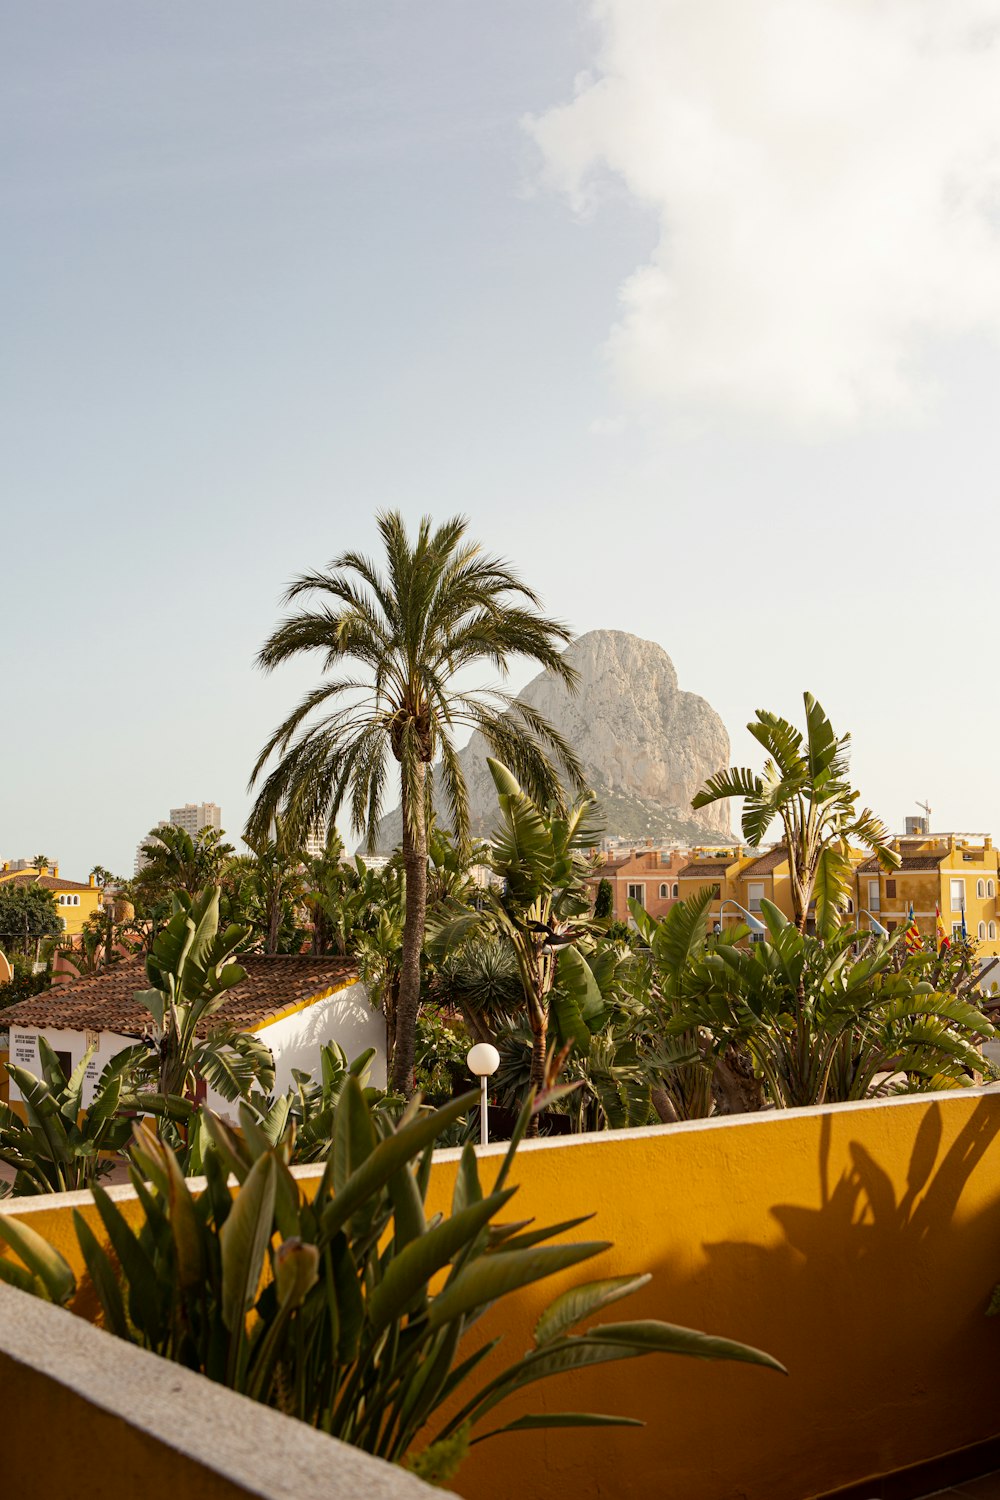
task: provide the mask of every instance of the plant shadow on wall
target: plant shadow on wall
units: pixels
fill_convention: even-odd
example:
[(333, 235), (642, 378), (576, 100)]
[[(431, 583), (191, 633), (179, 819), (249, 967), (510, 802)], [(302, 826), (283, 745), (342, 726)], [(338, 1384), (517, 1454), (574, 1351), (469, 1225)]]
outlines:
[[(784, 1243), (704, 1242), (702, 1269), (686, 1283), (681, 1267), (655, 1267), (664, 1284), (672, 1284), (675, 1312), (686, 1319), (711, 1306), (728, 1328), (725, 1288), (754, 1288), (753, 1306), (735, 1326), (739, 1336), (752, 1341), (757, 1330), (767, 1329), (768, 1346), (794, 1373), (782, 1399), (796, 1415), (792, 1427), (802, 1452), (831, 1466), (829, 1489), (852, 1478), (849, 1437), (866, 1423), (879, 1461), (887, 1452), (891, 1469), (895, 1431), (926, 1436), (927, 1452), (905, 1452), (899, 1464), (934, 1456), (983, 1437), (968, 1409), (969, 1369), (993, 1367), (997, 1328), (984, 1317), (995, 1281), (996, 1247), (1000, 1240), (1000, 1200), (987, 1184), (958, 1207), (1000, 1133), (998, 1101), (983, 1097), (949, 1143), (945, 1138), (947, 1104), (882, 1105), (885, 1130), (868, 1138), (887, 1142), (882, 1161), (857, 1136), (857, 1113), (833, 1109), (821, 1119), (815, 1178), (805, 1163), (776, 1166), (777, 1182), (799, 1179), (804, 1184), (800, 1202), (773, 1202), (767, 1214), (780, 1228)], [(923, 1111), (907, 1157), (892, 1158), (896, 1111)], [(770, 1420), (767, 1406), (745, 1391), (745, 1417), (751, 1424)]]

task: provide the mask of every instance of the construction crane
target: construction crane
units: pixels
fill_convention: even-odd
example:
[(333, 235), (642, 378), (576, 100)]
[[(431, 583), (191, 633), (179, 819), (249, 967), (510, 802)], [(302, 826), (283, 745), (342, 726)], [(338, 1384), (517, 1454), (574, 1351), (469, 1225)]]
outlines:
[(922, 809), (926, 816), (927, 832), (929, 834), (931, 830), (931, 818), (932, 810), (929, 804), (917, 800), (916, 805)]

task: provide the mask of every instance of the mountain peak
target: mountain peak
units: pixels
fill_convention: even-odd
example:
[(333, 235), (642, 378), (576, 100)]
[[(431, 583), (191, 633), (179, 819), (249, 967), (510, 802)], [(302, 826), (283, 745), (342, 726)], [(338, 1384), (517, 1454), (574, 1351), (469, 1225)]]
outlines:
[[(706, 778), (729, 763), (729, 738), (719, 716), (702, 697), (679, 689), (676, 669), (661, 645), (620, 630), (596, 629), (575, 639), (563, 654), (580, 676), (575, 695), (547, 671), (536, 676), (517, 697), (545, 716), (573, 746), (602, 807), (608, 833), (684, 845), (729, 836), (728, 807), (723, 803), (695, 812), (689, 803)], [(496, 821), (496, 794), (486, 763), (489, 751), (483, 736), (476, 732), (460, 756), (468, 787), (473, 832), (487, 835)], [(379, 847), (390, 848), (400, 839), (401, 825), (398, 810), (383, 819)]]

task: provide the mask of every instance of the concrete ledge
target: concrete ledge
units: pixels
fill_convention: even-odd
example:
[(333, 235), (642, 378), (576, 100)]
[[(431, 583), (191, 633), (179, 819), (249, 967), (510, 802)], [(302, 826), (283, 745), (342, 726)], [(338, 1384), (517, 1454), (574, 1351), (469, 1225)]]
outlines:
[(2, 1461), (4, 1494), (30, 1496), (34, 1500), (105, 1500), (125, 1494), (141, 1494), (144, 1500), (227, 1500), (244, 1497), (275, 1500), (413, 1500), (439, 1493), (409, 1474), (159, 1357), (131, 1346), (59, 1308), (0, 1283), (0, 1403), (7, 1414)]

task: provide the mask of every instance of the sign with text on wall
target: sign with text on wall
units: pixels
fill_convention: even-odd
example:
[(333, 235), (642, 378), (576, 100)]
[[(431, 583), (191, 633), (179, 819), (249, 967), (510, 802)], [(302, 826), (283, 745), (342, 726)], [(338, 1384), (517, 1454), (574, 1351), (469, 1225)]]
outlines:
[(38, 1060), (38, 1032), (12, 1029), (10, 1036), (10, 1057), (15, 1064), (37, 1073), (39, 1065)]

